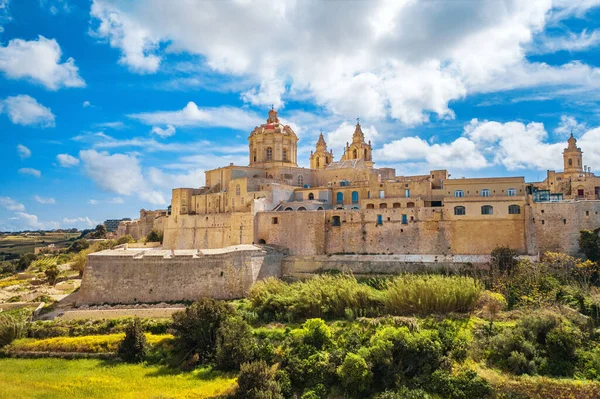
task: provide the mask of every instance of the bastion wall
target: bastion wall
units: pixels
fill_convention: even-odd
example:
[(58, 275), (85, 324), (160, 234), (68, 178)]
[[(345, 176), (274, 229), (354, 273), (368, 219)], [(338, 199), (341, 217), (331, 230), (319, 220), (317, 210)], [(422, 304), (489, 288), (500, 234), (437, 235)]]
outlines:
[(77, 304), (100, 304), (104, 303), (127, 304), (146, 302), (190, 301), (205, 297), (211, 297), (219, 299), (231, 299), (243, 297), (256, 281), (272, 276), (280, 277), (282, 255), (250, 245), (243, 245), (216, 250), (180, 250), (176, 251), (162, 250), (119, 249), (102, 251), (88, 256)]

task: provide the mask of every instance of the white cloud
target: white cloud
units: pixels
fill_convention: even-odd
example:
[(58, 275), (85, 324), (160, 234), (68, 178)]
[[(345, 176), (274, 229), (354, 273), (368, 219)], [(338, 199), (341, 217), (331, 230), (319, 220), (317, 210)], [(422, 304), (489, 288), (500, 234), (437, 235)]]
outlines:
[(79, 159), (75, 157), (68, 154), (59, 154), (55, 157), (59, 163), (61, 167), (67, 168), (79, 165), (80, 161)]
[(29, 214), (24, 212), (15, 212), (16, 217), (12, 220), (17, 220), (22, 222), (27, 228), (36, 229), (36, 230), (41, 229), (55, 229), (60, 228), (60, 223), (52, 221), (47, 222), (43, 222), (39, 220), (37, 215), (33, 214)]
[(0, 102), (0, 113), (6, 113), (11, 121), (12, 123), (27, 126), (38, 126), (43, 128), (55, 126), (55, 117), (51, 110), (37, 102), (37, 100), (27, 95), (19, 95), (8, 97)]
[(578, 34), (570, 32), (562, 36), (543, 36), (532, 50), (533, 52), (538, 54), (553, 53), (563, 50), (573, 52), (586, 50), (598, 46), (600, 43), (600, 30), (594, 30), (588, 33), (589, 32), (585, 29)]
[(60, 63), (62, 52), (60, 47), (56, 40), (39, 36), (37, 40), (27, 41), (20, 39), (11, 39), (6, 47), (0, 47), (0, 71), (4, 72), (9, 79), (28, 79), (40, 83), (49, 89), (56, 90), (62, 87), (84, 87), (85, 83), (78, 73), (78, 69), (73, 58), (68, 58), (64, 63)]
[(116, 122), (109, 122), (99, 123), (95, 125), (95, 126), (103, 128), (117, 129), (117, 130), (125, 128), (125, 124), (123, 122), (119, 121), (114, 121)]
[[(600, 85), (600, 74), (597, 68), (580, 63), (550, 65), (528, 61), (527, 52), (549, 23), (559, 23), (561, 18), (580, 17), (597, 4), (596, 0), (583, 2), (536, 0), (418, 2), (413, 0), (355, 2), (349, 7), (340, 2), (300, 1), (276, 2), (171, 2), (167, 8), (160, 0), (135, 3), (124, 0), (94, 0), (91, 15), (94, 23), (99, 22), (98, 35), (109, 39), (111, 46), (121, 51), (121, 62), (145, 72), (156, 71), (164, 52), (195, 54), (212, 73), (235, 78), (249, 86), (241, 90), (243, 100), (255, 105), (276, 104), (281, 108), (284, 98), (313, 101), (330, 112), (347, 117), (361, 117), (371, 120), (389, 117), (410, 125), (426, 122), (433, 115), (438, 118), (454, 118), (450, 103), (473, 93), (539, 86), (574, 86), (593, 90)], [(182, 127), (173, 120), (179, 117), (195, 124), (205, 121), (206, 116), (187, 117), (171, 114), (169, 118), (154, 119), (151, 124), (171, 124)], [(183, 80), (202, 80), (202, 72), (188, 71)], [(199, 113), (194, 103), (188, 113)], [(591, 41), (587, 33), (581, 38)]]
[(89, 202), (89, 204), (94, 205), (100, 204), (98, 203), (100, 202), (94, 199), (90, 199)]
[(63, 220), (63, 224), (68, 225), (70, 225), (66, 227), (73, 227), (71, 226), (76, 225), (80, 224), (89, 227), (94, 227), (97, 223), (92, 220), (89, 217), (85, 216), (87, 217), (64, 218)]
[(82, 106), (85, 108), (90, 107), (92, 106), (91, 102), (86, 100), (86, 102), (85, 100), (82, 104)]
[(152, 133), (157, 135), (163, 138), (169, 137), (174, 135), (176, 131), (175, 127), (173, 125), (169, 125), (164, 129), (157, 126), (152, 127), (151, 132)]
[(171, 125), (175, 127), (198, 126), (212, 127), (213, 126), (225, 127), (244, 130), (250, 129), (260, 123), (261, 118), (256, 115), (238, 108), (228, 107), (220, 107), (200, 108), (193, 102), (189, 102), (182, 110), (176, 111), (162, 111), (142, 113), (127, 115), (131, 118), (136, 119), (148, 125)]
[(450, 143), (438, 144), (431, 144), (418, 137), (406, 137), (384, 144), (383, 148), (376, 150), (373, 159), (384, 161), (388, 161), (404, 162), (408, 161), (427, 164), (429, 168), (441, 168), (472, 169), (479, 169), (488, 166), (486, 159), (481, 153), (474, 142), (466, 138), (461, 137)]
[(177, 187), (185, 187), (196, 188), (204, 186), (205, 182), (205, 175), (203, 169), (194, 169), (185, 174), (169, 174), (153, 167), (149, 169), (148, 175), (151, 182), (158, 186), (170, 189)]
[(31, 152), (29, 148), (21, 144), (18, 144), (17, 147), (17, 151), (19, 155), (20, 159), (25, 159), (30, 157), (31, 156)]
[(25, 206), (9, 197), (0, 197), (0, 206), (1, 206), (8, 210), (13, 211), (23, 211), (25, 210)]
[(22, 168), (18, 170), (19, 173), (25, 175), (30, 175), (39, 178), (41, 177), (41, 171), (31, 168)]
[[(346, 142), (352, 142), (352, 139), (356, 126), (347, 122), (342, 122), (337, 128), (324, 134), (328, 147), (328, 149), (333, 149), (335, 159), (338, 160), (342, 157)], [(365, 141), (367, 142), (371, 141), (371, 143), (374, 147), (375, 142), (379, 135), (379, 134), (374, 126), (361, 126), (361, 129), (365, 137)], [(310, 143), (311, 149), (314, 147), (314, 143)]]
[(113, 204), (122, 204), (124, 203), (124, 199), (120, 197), (114, 197), (108, 201), (108, 203)]
[(38, 203), (43, 204), (56, 204), (56, 202), (54, 198), (49, 197), (45, 198), (46, 197), (40, 197), (39, 195), (35, 195), (34, 198)]
[(116, 194), (129, 196), (136, 195), (143, 200), (153, 204), (162, 205), (167, 202), (164, 196), (161, 192), (156, 191), (145, 181), (139, 161), (134, 155), (120, 154), (110, 154), (106, 152), (98, 152), (95, 150), (80, 151), (79, 156), (82, 162), (85, 173), (103, 189)]
[(554, 133), (562, 137), (568, 137), (572, 133), (576, 135), (586, 130), (586, 123), (580, 123), (573, 117), (571, 116), (561, 115), (559, 126), (554, 130)]

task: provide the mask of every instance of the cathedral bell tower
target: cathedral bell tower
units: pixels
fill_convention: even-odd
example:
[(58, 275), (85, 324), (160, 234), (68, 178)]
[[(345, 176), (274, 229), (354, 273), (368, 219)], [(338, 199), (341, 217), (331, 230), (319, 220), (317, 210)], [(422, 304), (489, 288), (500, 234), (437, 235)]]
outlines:
[(365, 141), (364, 133), (363, 133), (358, 119), (357, 117), (357, 122), (353, 136), (351, 144), (347, 143), (344, 154), (341, 159), (342, 161), (353, 160), (363, 160), (368, 167), (372, 167), (374, 163), (372, 160), (372, 152), (371, 141), (367, 144)]
[(316, 146), (316, 151), (313, 153), (311, 150), (310, 161), (310, 169), (325, 169), (333, 160), (333, 155), (332, 151), (327, 152), (327, 145), (321, 132), (318, 140)]
[(564, 174), (578, 174), (583, 173), (582, 153), (581, 149), (577, 145), (577, 141), (571, 132), (571, 136), (568, 140), (568, 147), (563, 151), (564, 169)]

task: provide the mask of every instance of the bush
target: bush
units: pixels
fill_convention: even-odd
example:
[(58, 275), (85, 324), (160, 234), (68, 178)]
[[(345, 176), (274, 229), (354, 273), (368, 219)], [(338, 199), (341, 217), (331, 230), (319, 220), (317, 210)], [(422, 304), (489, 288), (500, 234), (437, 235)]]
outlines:
[(238, 388), (236, 392), (237, 398), (244, 399), (283, 399), (279, 385), (276, 379), (276, 372), (263, 361), (257, 361), (255, 362), (241, 364), (240, 373), (238, 377)]
[(1, 348), (11, 343), (13, 340), (24, 337), (26, 334), (26, 321), (21, 317), (14, 315), (0, 314), (0, 348)]
[(223, 321), (217, 332), (217, 336), (215, 360), (218, 368), (222, 370), (239, 370), (240, 364), (249, 362), (253, 360), (257, 350), (256, 342), (252, 334), (251, 327), (240, 316), (229, 318)]
[(410, 389), (406, 387), (403, 387), (397, 391), (386, 391), (374, 397), (377, 399), (431, 399), (431, 395), (430, 395), (425, 391), (421, 389)]
[(163, 240), (163, 234), (161, 231), (153, 230), (151, 231), (150, 231), (146, 237), (146, 242), (162, 242)]
[(588, 230), (581, 230), (579, 240), (579, 245), (581, 250), (586, 256), (590, 260), (594, 262), (600, 262), (600, 227), (592, 231)]
[(455, 375), (443, 370), (437, 370), (432, 374), (431, 389), (432, 391), (441, 395), (441, 397), (449, 399), (468, 399), (475, 398), (482, 399), (491, 397), (493, 391), (489, 383), (477, 375), (475, 371), (471, 370), (461, 371)]
[(344, 359), (342, 365), (337, 368), (337, 374), (341, 384), (348, 393), (357, 394), (368, 390), (372, 379), (372, 374), (364, 358), (359, 355), (352, 353), (348, 353)]
[[(89, 320), (82, 319), (78, 320), (63, 320), (58, 318), (52, 321), (36, 321), (27, 324), (27, 337), (40, 339), (63, 336), (68, 336), (73, 337), (95, 335), (106, 335), (111, 334), (124, 333), (133, 320), (132, 318), (109, 319)], [(139, 322), (145, 331), (156, 335), (161, 334), (166, 334), (172, 323), (171, 319), (139, 319)]]
[(48, 280), (48, 283), (52, 286), (54, 286), (58, 277), (59, 273), (60, 275), (60, 270), (58, 269), (56, 265), (53, 265), (49, 267), (44, 272)]
[(491, 252), (490, 272), (493, 280), (495, 275), (511, 274), (513, 269), (517, 265), (516, 253), (514, 250), (508, 247), (497, 247)]
[(83, 238), (76, 240), (69, 246), (68, 251), (69, 252), (77, 253), (90, 247), (90, 245), (87, 239)]
[(36, 255), (32, 253), (27, 253), (20, 256), (17, 266), (17, 270), (22, 271), (28, 268), (31, 264), (31, 263), (37, 259)]
[(217, 333), (224, 320), (233, 315), (233, 310), (226, 302), (217, 300), (210, 298), (204, 298), (195, 302), (183, 311), (177, 312), (173, 314), (173, 322), (172, 327), (176, 341), (176, 345), (184, 357), (189, 359), (196, 355), (201, 362), (208, 362), (214, 360), (217, 340)]
[(124, 339), (120, 343), (117, 351), (117, 355), (126, 362), (133, 363), (139, 363), (143, 361), (147, 355), (148, 351), (148, 347), (142, 327), (138, 318), (135, 318), (133, 322), (127, 327)]
[(135, 243), (136, 241), (131, 235), (127, 234), (118, 238), (116, 241), (116, 245), (120, 245), (128, 243)]

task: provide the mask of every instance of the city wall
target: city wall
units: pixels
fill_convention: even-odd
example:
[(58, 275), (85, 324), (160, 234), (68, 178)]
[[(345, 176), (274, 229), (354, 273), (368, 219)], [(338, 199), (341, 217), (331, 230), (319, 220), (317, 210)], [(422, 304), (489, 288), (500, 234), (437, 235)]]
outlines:
[(119, 249), (103, 251), (89, 255), (84, 273), (77, 304), (100, 304), (104, 303), (125, 304), (144, 302), (190, 301), (203, 297), (211, 297), (219, 299), (230, 299), (243, 297), (256, 281), (272, 276), (279, 277), (281, 273), (281, 263), (282, 255), (249, 244), (217, 250), (182, 250), (178, 251), (162, 250)]

